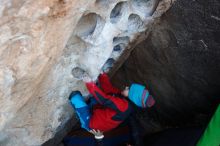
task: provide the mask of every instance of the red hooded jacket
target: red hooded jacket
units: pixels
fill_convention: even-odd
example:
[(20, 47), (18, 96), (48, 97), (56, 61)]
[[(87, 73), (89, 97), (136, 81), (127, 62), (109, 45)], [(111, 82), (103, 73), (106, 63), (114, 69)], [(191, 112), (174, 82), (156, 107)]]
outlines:
[(90, 119), (89, 127), (92, 129), (97, 129), (101, 131), (108, 131), (114, 128), (115, 128), (128, 117), (131, 111), (131, 108), (128, 101), (125, 98), (113, 96), (118, 95), (122, 92), (120, 90), (112, 86), (108, 77), (106, 73), (105, 73), (99, 76), (99, 82), (102, 89), (102, 90), (98, 87), (97, 87), (95, 83), (92, 82), (86, 83), (87, 88), (89, 91), (91, 93), (101, 106), (96, 106), (93, 110), (92, 115)]

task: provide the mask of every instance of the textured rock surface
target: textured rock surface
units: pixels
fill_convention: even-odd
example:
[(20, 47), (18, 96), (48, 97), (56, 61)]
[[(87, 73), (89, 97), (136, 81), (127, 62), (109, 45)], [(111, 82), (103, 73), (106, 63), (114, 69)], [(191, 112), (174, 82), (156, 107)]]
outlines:
[(220, 101), (220, 44), (219, 37), (220, 39), (220, 2), (216, 0), (207, 1), (203, 0), (194, 1), (188, 0), (177, 1), (171, 9), (164, 14), (158, 22), (154, 26), (148, 38), (136, 46), (127, 60), (116, 73), (113, 78), (114, 83), (120, 87), (136, 82), (148, 85), (149, 89), (156, 99), (156, 108), (151, 110), (145, 111), (144, 113), (138, 114), (140, 121), (145, 128), (149, 132), (172, 126), (204, 125), (215, 107), (215, 104)]
[[(71, 107), (68, 103), (67, 98), (71, 90), (79, 90), (84, 91), (84, 86), (82, 82), (74, 78), (71, 74), (72, 68), (78, 66), (84, 69), (95, 79), (106, 60), (110, 57), (116, 59), (125, 48), (129, 48), (134, 40), (147, 28), (150, 28), (156, 18), (170, 7), (171, 0), (162, 0), (158, 7), (158, 0), (131, 0), (127, 1), (111, 0), (36, 0), (0, 0), (0, 145), (4, 145), (8, 146), (15, 145), (40, 145), (47, 140), (53, 137), (55, 133), (61, 129), (73, 114)], [(112, 53), (113, 47), (119, 53)]]

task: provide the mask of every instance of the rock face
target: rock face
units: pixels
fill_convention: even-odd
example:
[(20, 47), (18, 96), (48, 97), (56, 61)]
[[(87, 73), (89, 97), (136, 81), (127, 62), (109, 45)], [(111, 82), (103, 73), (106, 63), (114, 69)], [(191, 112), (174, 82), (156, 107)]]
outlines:
[(220, 100), (220, 43), (219, 39), (220, 37), (220, 2), (216, 0), (207, 1), (205, 0), (194, 1), (188, 0), (177, 1), (169, 11), (167, 11), (153, 27), (149, 33), (149, 37), (135, 47), (126, 61), (116, 73), (113, 78), (114, 83), (119, 87), (130, 85), (133, 81), (147, 85), (150, 91), (156, 99), (156, 104), (155, 109), (148, 110), (140, 115), (139, 120), (146, 129), (146, 131), (150, 132), (164, 128), (173, 126), (202, 125), (206, 123), (216, 104), (218, 104)]
[[(125, 49), (131, 47), (137, 37), (141, 35), (145, 37), (144, 31), (148, 28), (150, 29), (155, 19), (170, 7), (172, 0), (164, 0), (159, 2), (158, 0), (128, 0), (130, 1), (118, 0), (58, 0), (1, 0), (0, 5), (0, 145), (4, 146), (19, 145), (23, 146), (28, 145), (40, 145), (44, 142), (53, 137), (55, 133), (61, 129), (73, 114), (67, 98), (71, 90), (80, 90), (85, 93), (84, 84), (72, 76), (72, 68), (79, 67), (83, 69), (87, 72), (95, 79), (99, 73), (102, 66), (109, 57), (116, 60)], [(117, 51), (112, 53), (112, 49)]]

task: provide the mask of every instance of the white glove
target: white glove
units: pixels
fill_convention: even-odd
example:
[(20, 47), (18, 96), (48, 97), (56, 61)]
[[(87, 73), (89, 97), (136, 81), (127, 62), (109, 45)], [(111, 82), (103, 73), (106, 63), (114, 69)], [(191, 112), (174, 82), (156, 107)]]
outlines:
[(89, 131), (91, 133), (96, 137), (94, 138), (99, 140), (104, 138), (103, 132), (102, 132), (99, 130), (98, 130), (93, 129)]

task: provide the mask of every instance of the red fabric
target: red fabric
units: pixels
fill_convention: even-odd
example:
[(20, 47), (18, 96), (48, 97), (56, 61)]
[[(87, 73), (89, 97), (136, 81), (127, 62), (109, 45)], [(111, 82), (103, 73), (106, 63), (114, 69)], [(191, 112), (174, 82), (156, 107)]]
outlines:
[(116, 113), (117, 112), (109, 108), (103, 108), (101, 109), (94, 109), (92, 115), (90, 119), (89, 126), (92, 129), (97, 129), (104, 132), (111, 130), (117, 127), (122, 121), (115, 121), (111, 119)]
[[(122, 98), (112, 96), (105, 93), (96, 86), (95, 83), (91, 82), (90, 83), (86, 83), (87, 88), (89, 91), (100, 104), (103, 105), (101, 108), (94, 108), (93, 111), (90, 121), (89, 126), (92, 129), (97, 129), (103, 131), (108, 131), (118, 126), (122, 121), (116, 121), (111, 118), (117, 114), (117, 111), (109, 107), (104, 106), (102, 102), (97, 95), (97, 93), (101, 95), (102, 97), (103, 98), (107, 100), (111, 100), (115, 105), (119, 111), (124, 112), (129, 109), (129, 105), (128, 101)], [(110, 88), (109, 88), (102, 83), (106, 83), (106, 85), (110, 85), (111, 83), (106, 80), (109, 79), (104, 76), (102, 76), (101, 79), (103, 89), (104, 91), (104, 87), (106, 92), (111, 93), (113, 92), (111, 91), (118, 91), (114, 89), (116, 88), (111, 88), (114, 86), (110, 86)], [(112, 90), (113, 89), (115, 90)]]
[(89, 83), (86, 83), (86, 86), (88, 90), (94, 97), (99, 103), (99, 104), (103, 104), (102, 101), (100, 101), (98, 97), (97, 97), (95, 92), (97, 92), (103, 97), (106, 99), (110, 98), (107, 96), (106, 95), (103, 91), (98, 88), (95, 83), (91, 82), (87, 82)]
[(128, 109), (128, 101), (122, 98), (116, 97), (109, 95), (105, 94), (102, 90), (99, 89), (99, 87), (97, 87), (95, 83), (91, 82), (87, 83), (86, 82), (86, 86), (89, 91), (98, 102), (103, 105), (104, 103), (101, 102), (103, 101), (100, 101), (95, 92), (99, 93), (102, 97), (108, 100), (110, 100), (116, 105), (119, 110), (123, 112), (126, 111), (127, 107)]
[(112, 85), (108, 76), (106, 73), (104, 73), (100, 75), (99, 78), (99, 82), (101, 87), (106, 94), (110, 94), (111, 93), (115, 94), (119, 94), (122, 92), (120, 90), (116, 88)]

